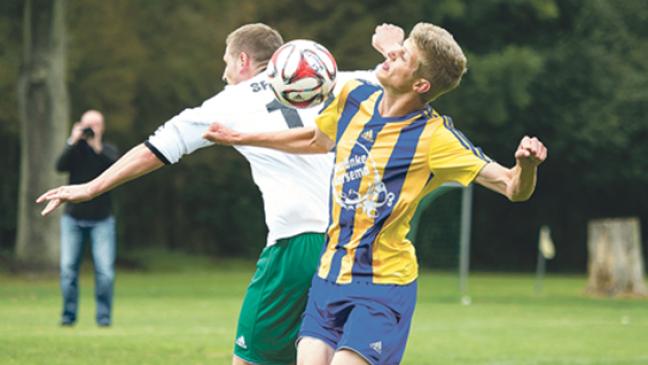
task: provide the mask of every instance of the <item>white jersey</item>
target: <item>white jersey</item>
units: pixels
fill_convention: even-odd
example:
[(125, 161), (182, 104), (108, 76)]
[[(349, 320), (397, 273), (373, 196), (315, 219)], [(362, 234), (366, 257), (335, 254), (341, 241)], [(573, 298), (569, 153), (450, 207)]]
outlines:
[[(226, 86), (224, 90), (206, 101), (199, 107), (186, 109), (162, 125), (145, 143), (164, 163), (177, 163), (181, 157), (214, 143), (202, 138), (209, 125), (216, 121), (239, 132), (262, 132), (279, 131), (304, 126), (315, 126), (314, 119), (322, 106), (299, 110), (285, 107), (276, 100), (266, 80), (265, 74), (261, 73), (253, 78), (235, 85)], [(272, 245), (279, 239), (291, 237), (306, 232), (325, 232), (328, 224), (328, 198), (333, 160), (331, 154), (307, 155), (296, 155), (265, 148), (245, 146), (234, 146), (250, 163), (253, 180), (262, 193), (266, 223), (268, 228), (267, 245)], [(337, 90), (347, 80), (352, 78), (375, 79), (373, 71), (338, 73)]]

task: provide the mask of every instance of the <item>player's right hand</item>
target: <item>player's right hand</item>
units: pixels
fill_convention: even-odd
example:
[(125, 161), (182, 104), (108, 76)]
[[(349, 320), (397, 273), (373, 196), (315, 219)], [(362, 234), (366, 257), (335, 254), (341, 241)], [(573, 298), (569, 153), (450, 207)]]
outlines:
[(203, 138), (208, 140), (212, 142), (224, 145), (231, 145), (240, 144), (241, 140), (241, 134), (231, 129), (226, 127), (219, 123), (215, 122), (210, 125), (207, 131), (203, 134)]
[(42, 203), (47, 202), (46, 207), (41, 211), (41, 215), (45, 216), (49, 214), (65, 202), (81, 202), (89, 200), (92, 198), (87, 184), (79, 184), (77, 185), (71, 185), (61, 186), (50, 190), (40, 196), (36, 201), (36, 203)]
[(403, 29), (396, 25), (384, 23), (381, 25), (377, 26), (372, 37), (372, 46), (386, 58), (388, 54), (392, 49), (401, 47), (404, 41), (405, 34)]

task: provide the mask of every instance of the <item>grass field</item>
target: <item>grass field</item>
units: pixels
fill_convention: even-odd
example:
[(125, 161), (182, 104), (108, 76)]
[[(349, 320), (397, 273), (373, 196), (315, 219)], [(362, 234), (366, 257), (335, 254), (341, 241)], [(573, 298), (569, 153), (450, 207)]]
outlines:
[[(219, 262), (179, 255), (156, 257), (145, 271), (119, 271), (116, 288), (114, 323), (110, 329), (95, 327), (92, 275), (87, 264), (81, 285), (81, 305), (79, 322), (74, 328), (62, 328), (57, 325), (60, 308), (57, 274), (38, 276), (0, 274), (0, 364), (229, 364), (234, 336), (234, 330), (241, 299), (254, 267), (253, 263), (225, 261)], [(437, 364), (540, 365), (648, 364), (648, 301), (633, 299), (615, 300), (583, 297), (585, 276), (550, 276), (545, 282), (543, 296), (533, 295), (533, 276), (527, 275), (473, 274), (470, 281), (472, 305), (459, 305), (456, 275), (444, 273), (423, 273), (419, 281), (419, 299), (410, 339), (403, 364)]]

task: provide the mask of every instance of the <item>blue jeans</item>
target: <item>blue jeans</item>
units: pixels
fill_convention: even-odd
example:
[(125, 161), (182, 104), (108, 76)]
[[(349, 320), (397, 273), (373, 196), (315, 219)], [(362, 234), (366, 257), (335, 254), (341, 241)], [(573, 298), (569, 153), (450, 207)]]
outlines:
[(92, 255), (94, 264), (96, 308), (96, 322), (100, 325), (110, 325), (115, 271), (114, 266), (116, 253), (115, 220), (112, 216), (99, 221), (79, 220), (65, 214), (61, 220), (61, 287), (63, 299), (62, 324), (71, 324), (76, 321), (78, 306), (78, 279), (84, 238), (89, 237), (91, 241)]

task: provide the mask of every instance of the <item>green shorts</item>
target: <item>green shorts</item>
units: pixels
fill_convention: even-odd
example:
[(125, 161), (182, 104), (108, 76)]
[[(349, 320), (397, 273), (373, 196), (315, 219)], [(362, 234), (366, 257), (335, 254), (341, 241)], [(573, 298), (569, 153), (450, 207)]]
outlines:
[(275, 245), (267, 247), (263, 250), (257, 264), (257, 269), (248, 287), (241, 309), (235, 341), (234, 354), (247, 362), (266, 365), (283, 365), (295, 363), (296, 357), (295, 342), (297, 338), (307, 300), (308, 290), (318, 265), (325, 238), (324, 234), (314, 233), (306, 233), (278, 241)]

